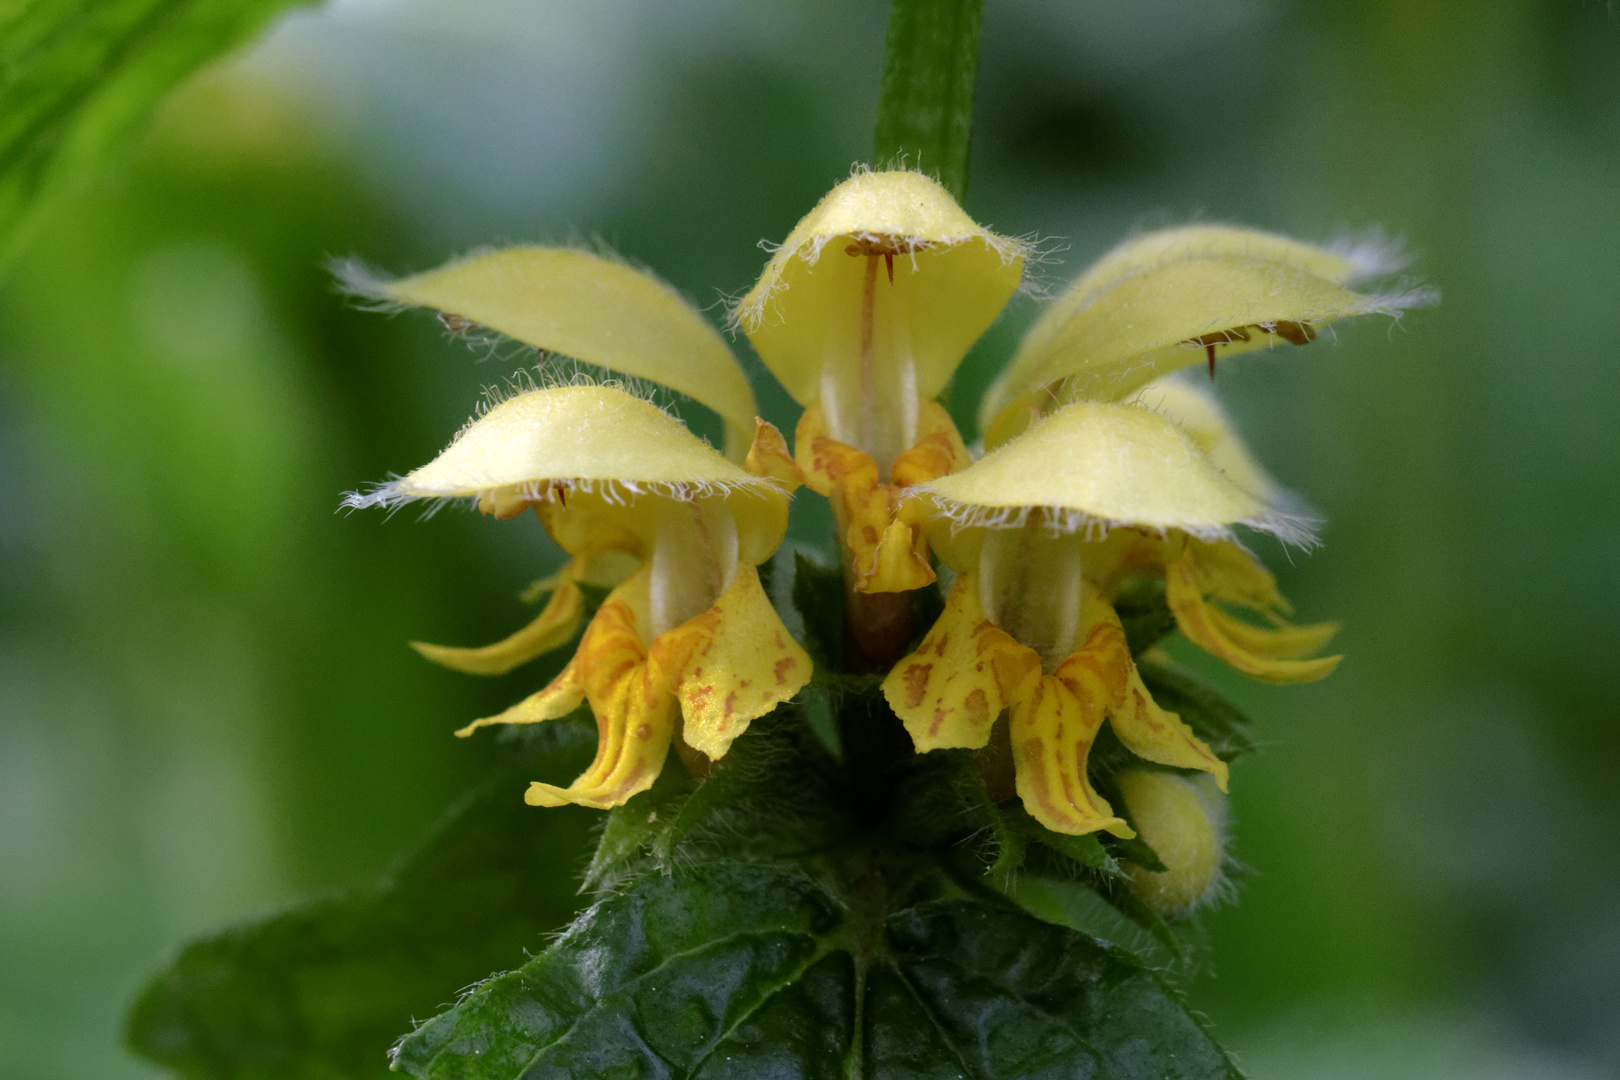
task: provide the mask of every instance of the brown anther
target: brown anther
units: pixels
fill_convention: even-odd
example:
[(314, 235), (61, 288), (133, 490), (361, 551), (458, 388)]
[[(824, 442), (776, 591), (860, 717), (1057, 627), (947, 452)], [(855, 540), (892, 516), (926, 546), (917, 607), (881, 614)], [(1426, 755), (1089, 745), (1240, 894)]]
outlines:
[(457, 336), (467, 336), (479, 329), (479, 324), (463, 316), (447, 312), (439, 312), (438, 317), (440, 322), (449, 332)]
[(1217, 345), (1250, 340), (1250, 335), (1246, 327), (1238, 327), (1214, 332), (1190, 339), (1183, 344), (1202, 346), (1208, 348)]
[(900, 237), (869, 235), (855, 238), (845, 249), (846, 254), (852, 256), (868, 256), (883, 255), (891, 259), (896, 255), (911, 255), (927, 249), (932, 246), (931, 242)]
[(1213, 380), (1215, 373), (1216, 354), (1215, 349), (1217, 345), (1250, 340), (1250, 336), (1245, 327), (1238, 327), (1214, 332), (1189, 339), (1181, 344), (1191, 347), (1201, 346), (1207, 351), (1209, 377)]
[(1269, 326), (1261, 324), (1262, 328), (1295, 345), (1304, 345), (1313, 341), (1316, 336), (1316, 329), (1307, 323), (1288, 321), (1279, 321)]

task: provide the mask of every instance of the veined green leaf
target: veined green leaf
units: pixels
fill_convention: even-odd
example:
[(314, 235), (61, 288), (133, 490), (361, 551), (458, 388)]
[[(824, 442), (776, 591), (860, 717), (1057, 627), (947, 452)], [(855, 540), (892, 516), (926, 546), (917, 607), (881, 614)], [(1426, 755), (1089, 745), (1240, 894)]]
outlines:
[(776, 868), (720, 860), (650, 880), (593, 906), (552, 948), (516, 971), (491, 980), (405, 1039), (396, 1051), (396, 1066), (419, 1078), (473, 1080), (654, 1076), (671, 1078), (790, 1077), (862, 1080), (1060, 1076), (1139, 1080), (1237, 1078), (1239, 1072), (1159, 976), (1116, 949), (1000, 904), (946, 897), (877, 912), (821, 881)]
[(589, 762), (595, 734), (583, 725), (548, 723), (550, 749), (498, 774), (452, 813), (425, 846), (377, 888), (301, 908), (194, 942), (144, 987), (128, 1015), (127, 1041), (138, 1053), (187, 1077), (214, 1080), (321, 1080), (386, 1076), (388, 1048), (415, 1017), (431, 1014), (488, 971), (516, 963), (543, 944), (543, 935), (566, 923), (580, 907), (574, 880), (596, 816), (578, 807), (539, 812), (522, 801), (525, 782), (537, 778), (567, 780)]
[(0, 15), (0, 265), (16, 251), (31, 213), (46, 200), (94, 177), (117, 151), (133, 139), (152, 110), (169, 91), (202, 65), (248, 39), (274, 15), (299, 0), (24, 0)]

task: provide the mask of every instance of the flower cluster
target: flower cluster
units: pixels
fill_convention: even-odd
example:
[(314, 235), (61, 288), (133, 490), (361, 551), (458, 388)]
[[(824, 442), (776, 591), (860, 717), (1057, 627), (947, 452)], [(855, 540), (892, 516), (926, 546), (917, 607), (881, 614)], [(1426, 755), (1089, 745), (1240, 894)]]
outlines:
[[(549, 685), (501, 714), (463, 727), (553, 720), (588, 702), (601, 732), (596, 762), (567, 789), (534, 783), (526, 798), (537, 805), (618, 806), (653, 782), (672, 747), (693, 767), (723, 758), (739, 733), (808, 684), (813, 664), (774, 611), (755, 570), (783, 542), (790, 496), (802, 484), (831, 501), (844, 565), (851, 649), (885, 674), (881, 690), (920, 752), (1006, 743), (1022, 805), (1046, 828), (1066, 834), (1133, 831), (1087, 778), (1087, 757), (1104, 724), (1145, 767), (1206, 774), (1224, 791), (1228, 767), (1183, 721), (1154, 701), (1135, 664), (1115, 602), (1141, 578), (1159, 578), (1176, 625), (1188, 640), (1245, 674), (1277, 683), (1320, 679), (1339, 659), (1317, 656), (1336, 626), (1294, 624), (1272, 577), (1236, 540), (1236, 525), (1304, 543), (1309, 531), (1244, 447), (1209, 391), (1175, 372), (1252, 349), (1308, 343), (1322, 326), (1355, 313), (1396, 314), (1421, 296), (1356, 293), (1354, 279), (1385, 269), (1364, 253), (1331, 251), (1248, 230), (1202, 225), (1145, 234), (1108, 253), (1049, 304), (980, 405), (986, 451), (975, 461), (937, 395), (1022, 282), (1030, 247), (977, 226), (938, 184), (917, 172), (860, 172), (834, 189), (791, 232), (732, 315), (766, 366), (804, 409), (791, 450), (777, 429), (757, 418), (749, 384), (724, 340), (667, 285), (618, 261), (576, 250), (524, 246), (480, 254), (392, 283), (351, 274), (350, 288), (385, 303), (419, 307), (687, 395), (718, 413), (726, 431), (721, 454), (656, 407), (614, 385), (571, 385), (518, 393), (471, 422), (438, 459), (349, 503), (354, 506), (464, 497), (503, 519), (533, 509), (569, 558), (537, 619), (505, 641), (478, 650), (417, 645), (428, 658), (468, 672), (499, 673), (573, 640), (586, 610), (581, 584), (611, 589), (586, 626), (571, 661)], [(939, 619), (915, 640), (908, 593), (935, 584), (939, 566), (954, 575)], [(1158, 788), (1152, 779), (1120, 785), (1124, 797)]]

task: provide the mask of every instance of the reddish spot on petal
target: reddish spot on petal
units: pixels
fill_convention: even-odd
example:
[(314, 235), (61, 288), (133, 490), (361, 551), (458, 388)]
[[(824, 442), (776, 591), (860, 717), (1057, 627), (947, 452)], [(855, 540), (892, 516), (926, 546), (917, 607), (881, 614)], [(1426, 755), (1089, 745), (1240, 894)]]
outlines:
[(929, 735), (936, 735), (948, 717), (947, 711), (940, 707), (936, 707), (929, 730)]
[(926, 693), (933, 666), (932, 664), (914, 664), (905, 671), (906, 702), (907, 708), (914, 709), (920, 706)]
[(989, 709), (987, 696), (982, 688), (975, 689), (968, 694), (964, 702), (964, 708), (970, 718), (975, 724), (982, 725), (989, 719)]
[(939, 656), (944, 657), (950, 638), (950, 633), (944, 633), (939, 636), (934, 645), (934, 652)]
[(649, 740), (652, 735), (652, 728), (650, 724), (644, 723), (636, 727), (636, 734), (639, 739), (643, 741)]
[(785, 684), (787, 672), (791, 670), (796, 664), (796, 659), (790, 656), (779, 659), (774, 666), (774, 672), (777, 686)]
[(879, 540), (879, 534), (875, 528), (869, 525), (862, 527), (862, 535), (864, 540), (869, 544), (877, 544)]

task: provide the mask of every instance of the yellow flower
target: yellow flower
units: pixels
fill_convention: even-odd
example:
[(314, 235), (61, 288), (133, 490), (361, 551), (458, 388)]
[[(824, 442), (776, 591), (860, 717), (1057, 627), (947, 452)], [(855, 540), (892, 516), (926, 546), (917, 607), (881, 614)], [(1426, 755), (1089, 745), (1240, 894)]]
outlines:
[(798, 473), (777, 430), (756, 420), (751, 446), (739, 435), (753, 397), (723, 342), (665, 286), (618, 263), (580, 252), (532, 248), (490, 253), (394, 284), (366, 283), (367, 292), (400, 303), (422, 303), (539, 345), (683, 389), (722, 413), (735, 457), (746, 457), (746, 468), (719, 454), (658, 408), (614, 386), (571, 386), (529, 391), (504, 400), (467, 426), (436, 460), (364, 496), (350, 497), (351, 506), (388, 505), (419, 499), (474, 498), (482, 511), (504, 519), (532, 508), (571, 560), (553, 580), (551, 600), (531, 625), (498, 644), (477, 650), (416, 645), (428, 658), (471, 673), (500, 673), (567, 642), (584, 616), (580, 581), (612, 586), (566, 668), (545, 688), (499, 715), (469, 724), (459, 735), (493, 723), (530, 723), (559, 718), (588, 700), (600, 729), (594, 764), (567, 789), (535, 782), (525, 797), (534, 805), (618, 806), (656, 780), (671, 745), (718, 760), (750, 722), (793, 696), (810, 679), (810, 660), (789, 634), (764, 593), (755, 568), (775, 551), (786, 530), (788, 501)]
[(662, 384), (712, 408), (724, 421), (726, 452), (739, 461), (754, 435), (755, 402), (746, 377), (722, 337), (673, 290), (653, 276), (606, 257), (574, 249), (523, 246), (478, 253), (404, 280), (382, 281), (353, 263), (337, 268), (347, 291), (391, 307), (425, 306), (441, 311), (451, 325), (486, 327), (518, 341), (623, 374)]
[(1020, 284), (1027, 245), (989, 232), (973, 222), (938, 183), (917, 172), (860, 172), (827, 194), (775, 251), (757, 284), (740, 300), (733, 315), (773, 374), (805, 409), (795, 435), (795, 452), (808, 486), (831, 499), (851, 584), (857, 593), (896, 592), (920, 588), (934, 580), (924, 540), (914, 525), (896, 514), (902, 488), (966, 467), (970, 459), (948, 414), (935, 402), (972, 344), (988, 327)]
[[(901, 514), (920, 524), (936, 554), (958, 574), (942, 615), (914, 652), (890, 670), (883, 691), (920, 750), (986, 747), (1004, 710), (1019, 794), (1030, 814), (1054, 832), (1132, 834), (1129, 826), (1094, 789), (1087, 774), (1088, 753), (1105, 720), (1123, 745), (1146, 762), (1209, 773), (1224, 791), (1228, 767), (1175, 715), (1160, 708), (1142, 684), (1113, 603), (1124, 585), (1144, 575), (1162, 576), (1177, 625), (1189, 640), (1246, 674), (1274, 682), (1306, 681), (1327, 675), (1340, 658), (1305, 659), (1334, 635), (1336, 625), (1293, 626), (1273, 579), (1233, 538), (1237, 524), (1302, 543), (1310, 538), (1302, 522), (1280, 511), (1281, 492), (1249, 455), (1210, 394), (1164, 375), (1185, 366), (1280, 340), (1303, 344), (1326, 321), (1361, 312), (1396, 312), (1425, 295), (1363, 296), (1345, 287), (1361, 262), (1280, 238), (1216, 226), (1155, 233), (1120, 247), (1079, 278), (1036, 323), (980, 411), (993, 450), (970, 468), (924, 482), (910, 492)], [(1222, 605), (1247, 608), (1263, 621), (1240, 620)]]
[(1212, 374), (1217, 358), (1282, 343), (1308, 344), (1323, 326), (1345, 316), (1369, 313), (1393, 314), (1433, 301), (1435, 294), (1425, 288), (1385, 294), (1358, 294), (1348, 287), (1354, 280), (1393, 269), (1398, 263), (1387, 252), (1370, 246), (1335, 252), (1253, 230), (1207, 225), (1162, 230), (1131, 240), (1109, 252), (1065, 289), (1030, 329), (1009, 364), (981, 402), (979, 417), (987, 448), (996, 447), (1063, 403), (1076, 400), (1123, 400), (1161, 376), (1192, 364), (1207, 363)]

